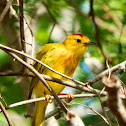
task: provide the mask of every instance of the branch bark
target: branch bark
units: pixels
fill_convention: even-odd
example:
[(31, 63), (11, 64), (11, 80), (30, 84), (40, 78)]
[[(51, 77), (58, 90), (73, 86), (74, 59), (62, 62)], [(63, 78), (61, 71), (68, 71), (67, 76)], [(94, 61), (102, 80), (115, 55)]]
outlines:
[(11, 48), (3, 45), (1, 44), (0, 43), (0, 48), (3, 50), (8, 50), (9, 52), (13, 52), (24, 56), (37, 62), (44, 66), (48, 69), (66, 78), (83, 86), (90, 85), (91, 85), (99, 80), (104, 76), (109, 74), (109, 71), (111, 71), (111, 73), (112, 73), (118, 70), (119, 71), (121, 71), (121, 73), (126, 71), (126, 60), (123, 62), (119, 64), (118, 64), (115, 66), (111, 68), (106, 70), (99, 74), (97, 76), (92, 79), (91, 79), (86, 83), (81, 82), (77, 80), (74, 80), (74, 79), (67, 76), (58, 72), (59, 71), (56, 71), (50, 67), (45, 64), (34, 58), (33, 58), (25, 53), (22, 52)]
[[(106, 60), (108, 58), (108, 55), (107, 56), (102, 47), (101, 40), (100, 39), (99, 29), (95, 19), (95, 12), (94, 11), (93, 5), (94, 5), (94, 0), (90, 0), (90, 12), (89, 12), (89, 17), (93, 21), (95, 28), (95, 39), (96, 39), (98, 46), (100, 49), (104, 57), (104, 65), (106, 63)], [(109, 59), (110, 59), (110, 58)], [(110, 60), (109, 60), (110, 61)], [(105, 66), (106, 66), (106, 65)]]
[(111, 71), (111, 73), (112, 73), (118, 70), (119, 73), (125, 72), (126, 70), (126, 59), (125, 61), (112, 67), (112, 68), (106, 70), (102, 72), (92, 79), (91, 79), (85, 84), (90, 84), (91, 85), (98, 81), (99, 80), (104, 76), (109, 74), (109, 71)]
[(109, 80), (107, 76), (104, 76), (102, 79), (103, 84), (106, 86), (106, 89), (108, 93), (108, 97), (107, 102), (108, 106), (114, 115), (115, 115), (121, 126), (126, 126), (126, 109), (122, 99), (121, 100), (120, 94), (120, 90), (119, 90), (122, 86), (120, 79), (116, 76), (114, 75), (113, 74)]
[[(26, 52), (25, 47), (25, 42), (24, 44), (25, 39), (24, 32), (24, 20), (23, 16), (24, 18), (23, 5), (23, 0), (19, 0), (19, 10), (20, 24), (20, 41), (22, 46), (21, 47), (21, 51), (22, 49), (25, 53)], [(25, 60), (24, 59), (24, 61), (25, 61)]]
[(0, 16), (0, 22), (3, 20), (11, 5), (13, 1), (14, 0), (9, 0), (9, 1), (3, 11)]
[[(8, 106), (6, 106), (6, 109), (8, 109), (16, 107), (23, 105), (32, 103), (42, 101), (46, 100), (45, 99), (45, 97), (43, 97), (39, 98), (31, 99), (19, 102), (12, 104)], [(94, 94), (77, 94), (72, 96), (75, 98), (82, 98), (89, 97), (92, 98), (97, 96)], [(58, 95), (59, 99), (67, 99), (68, 97), (68, 95), (62, 95), (64, 96), (59, 95), (59, 97)], [(54, 98), (52, 95), (51, 97), (52, 101)]]
[(42, 62), (34, 58), (33, 58), (25, 53), (22, 52), (11, 48), (3, 45), (1, 44), (0, 43), (0, 48), (5, 51), (6, 50), (7, 51), (16, 53), (24, 56), (35, 61), (39, 63), (51, 71), (53, 71), (53, 72), (62, 76), (72, 81), (80, 84), (84, 86), (86, 85), (84, 83), (77, 80), (74, 80), (74, 79), (70, 77), (55, 70), (50, 67)]
[(0, 100), (0, 108), (4, 115), (7, 121), (9, 126), (13, 126), (13, 125), (9, 116), (7, 112), (6, 111), (6, 110), (2, 104)]
[(10, 52), (6, 50), (3, 50), (14, 58), (19, 62), (25, 66), (25, 67), (35, 74), (38, 78), (39, 80), (40, 78), (40, 80), (46, 87), (51, 93), (55, 98), (55, 99), (59, 105), (66, 114), (69, 113), (68, 110), (58, 97), (54, 91), (48, 84), (45, 80), (35, 69), (35, 68), (28, 64), (16, 55), (15, 54)]
[[(72, 82), (61, 80), (57, 78), (51, 77), (50, 76), (41, 74), (42, 77), (46, 80), (56, 82), (60, 84), (62, 84), (76, 89), (87, 92), (94, 93), (94, 91), (95, 91), (101, 95), (102, 96), (106, 96), (107, 93), (105, 91), (101, 92), (100, 90), (92, 88), (94, 89), (92, 90), (93, 89), (89, 86), (85, 87), (87, 86), (78, 85)], [(17, 73), (11, 72), (9, 73), (0, 73), (0, 76), (23, 76), (36, 77), (33, 73)]]

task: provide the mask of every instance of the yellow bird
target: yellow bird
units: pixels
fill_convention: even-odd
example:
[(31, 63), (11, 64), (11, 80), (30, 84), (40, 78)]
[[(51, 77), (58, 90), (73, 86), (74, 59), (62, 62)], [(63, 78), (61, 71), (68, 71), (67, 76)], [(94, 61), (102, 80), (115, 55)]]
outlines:
[[(93, 45), (94, 43), (89, 40), (86, 36), (79, 34), (74, 34), (67, 36), (67, 37), (63, 42), (62, 44), (55, 43), (47, 44), (38, 52), (36, 58), (42, 62), (49, 66), (55, 70), (66, 75), (70, 77), (72, 77), (75, 70), (79, 63), (80, 59), (84, 53), (88, 50), (89, 45)], [(33, 116), (32, 125), (33, 126), (44, 126), (44, 122), (45, 112), (48, 102), (46, 101), (35, 102), (35, 108)], [(41, 81), (40, 81), (36, 78), (32, 78), (29, 88), (29, 99), (31, 96), (33, 90), (35, 92), (36, 98), (43, 97), (47, 95), (51, 95), (51, 94)], [(34, 65), (35, 69), (40, 73), (53, 77), (60, 79), (67, 80), (69, 80), (51, 71), (38, 63), (35, 62)], [(65, 87), (65, 85), (62, 85), (54, 82), (48, 81), (47, 82), (52, 88), (55, 92), (57, 94), (59, 94)]]

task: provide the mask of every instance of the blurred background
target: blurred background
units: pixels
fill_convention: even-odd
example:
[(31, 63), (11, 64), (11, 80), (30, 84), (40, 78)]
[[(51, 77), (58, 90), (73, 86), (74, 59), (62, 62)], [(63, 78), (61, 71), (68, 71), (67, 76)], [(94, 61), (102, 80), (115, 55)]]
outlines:
[[(35, 53), (38, 50), (44, 45), (48, 43), (62, 43), (67, 35), (74, 34), (83, 34), (89, 38), (92, 41), (98, 44), (98, 46), (91, 46), (88, 51), (81, 59), (80, 63), (75, 72), (73, 78), (85, 82), (94, 77), (99, 73), (106, 69), (106, 59), (110, 67), (111, 67), (124, 61), (126, 57), (126, 1), (124, 0), (99, 0), (36, 0), (24, 0), (24, 22), (25, 40), (26, 50), (27, 54), (32, 55), (33, 49)], [(19, 38), (20, 38), (19, 17), (19, 5), (18, 0), (13, 0), (12, 5), (9, 10), (0, 23), (0, 43), (7, 46), (20, 50), (21, 46)], [(12, 76), (10, 77), (0, 77), (0, 96), (6, 103), (8, 105), (27, 99), (27, 93), (28, 89), (29, 79), (25, 77), (20, 77)], [(104, 120), (89, 109), (83, 106), (84, 105), (88, 106), (102, 114), (101, 106), (98, 98), (75, 98), (68, 107), (68, 108), (76, 113), (81, 117), (84, 122), (86, 126), (107, 126)], [(30, 125), (31, 118), (24, 118), (24, 113), (33, 112), (33, 107), (29, 106), (21, 106), (7, 110), (7, 111), (13, 122), (17, 126), (26, 126)], [(0, 73), (15, 71), (13, 72), (17, 72), (22, 69), (22, 65), (16, 62), (2, 50), (0, 50)], [(54, 123), (54, 126), (63, 126), (67, 124), (65, 115), (64, 115)], [(109, 110), (106, 111), (111, 121), (114, 126), (118, 125), (118, 124), (115, 118)], [(6, 126), (8, 125), (6, 120), (2, 113), (0, 113), (0, 126)], [(0, 14), (2, 13), (8, 1), (4, 0), (0, 0)], [(92, 87), (102, 90), (103, 86), (100, 81), (92, 85), (94, 86)], [(63, 92), (67, 93), (72, 92), (74, 93), (76, 90), (68, 87), (67, 86)], [(122, 82), (126, 83), (126, 73), (124, 73), (120, 75)], [(53, 110), (53, 107), (48, 109)], [(50, 125), (49, 120), (47, 125)], [(28, 60), (26, 61), (29, 63), (31, 62)], [(53, 126), (53, 123), (50, 124)], [(75, 104), (77, 103), (81, 105)]]

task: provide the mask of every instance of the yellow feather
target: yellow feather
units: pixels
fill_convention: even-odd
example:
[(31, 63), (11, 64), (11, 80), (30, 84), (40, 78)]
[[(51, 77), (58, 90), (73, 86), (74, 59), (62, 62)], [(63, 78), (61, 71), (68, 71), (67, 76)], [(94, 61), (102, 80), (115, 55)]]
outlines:
[[(90, 42), (90, 41), (86, 36), (78, 34), (72, 34), (74, 35), (69, 35), (64, 41), (62, 44), (52, 43), (54, 44), (48, 44), (43, 47), (42, 48), (37, 54), (36, 58), (42, 62), (49, 66), (57, 71), (67, 75), (67, 76), (72, 77), (73, 74), (76, 68), (79, 63), (79, 61), (82, 56), (87, 50), (89, 45), (87, 44), (88, 45), (84, 44)], [(46, 107), (48, 103), (46, 101), (43, 101), (35, 103), (35, 108), (33, 117), (32, 126), (44, 126), (44, 120)], [(46, 95), (51, 95), (51, 94), (47, 89), (38, 79), (34, 78), (32, 78), (31, 83), (29, 87), (29, 99), (33, 90), (37, 98), (39, 97), (43, 97)], [(39, 71), (37, 72), (48, 75), (52, 77), (58, 78), (60, 79), (67, 80), (69, 79), (64, 78), (61, 76), (49, 70), (41, 65), (37, 63), (34, 63), (34, 67)], [(54, 82), (47, 81), (50, 86), (52, 87), (56, 94), (58, 94), (63, 90), (65, 86)]]

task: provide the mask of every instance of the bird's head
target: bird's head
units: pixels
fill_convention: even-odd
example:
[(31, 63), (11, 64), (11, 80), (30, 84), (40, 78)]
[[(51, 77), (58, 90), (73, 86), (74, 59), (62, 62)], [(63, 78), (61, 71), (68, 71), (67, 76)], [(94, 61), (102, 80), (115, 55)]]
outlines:
[(90, 45), (95, 45), (95, 43), (91, 42), (88, 37), (84, 36), (86, 35), (77, 34), (73, 34), (68, 36), (67, 37), (64, 41), (63, 43), (65, 47), (69, 50), (73, 51), (77, 53), (78, 52), (79, 54), (79, 52), (83, 54), (85, 53)]

